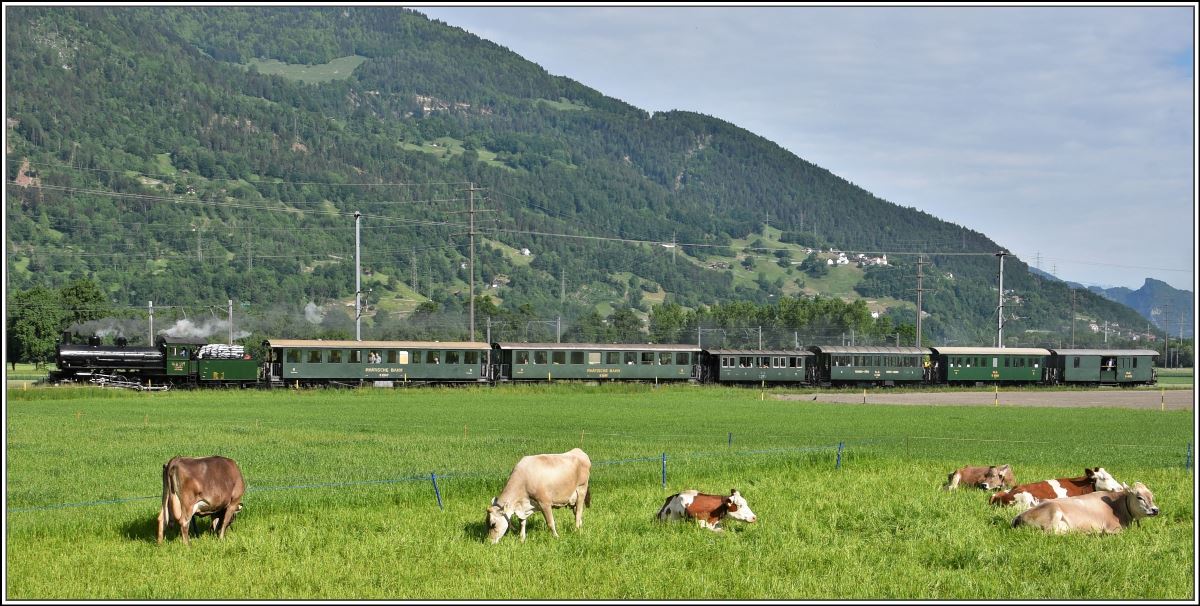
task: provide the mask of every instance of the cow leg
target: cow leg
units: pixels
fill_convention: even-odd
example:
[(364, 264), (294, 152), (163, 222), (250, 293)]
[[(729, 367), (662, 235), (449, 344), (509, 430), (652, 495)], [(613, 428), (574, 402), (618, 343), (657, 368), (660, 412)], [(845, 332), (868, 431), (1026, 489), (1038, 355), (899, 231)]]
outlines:
[(552, 507), (549, 501), (539, 503), (541, 509), (547, 523), (550, 528), (552, 533), (555, 538), (559, 537), (556, 529)]
[[(228, 528), (236, 514), (241, 500), (234, 500), (222, 511), (220, 520), (221, 522), (219, 538), (223, 539), (227, 528)], [(214, 521), (214, 530), (216, 530), (216, 521)]]
[(582, 522), (584, 506), (583, 499), (579, 499), (576, 504), (574, 508), (575, 512), (576, 524), (576, 528), (578, 529), (582, 527)]
[(526, 532), (526, 519), (521, 517), (520, 522), (520, 542), (524, 543)]
[(180, 526), (182, 539), (185, 545), (190, 545), (189, 538), (189, 528), (194, 516), (194, 509), (196, 504), (190, 497), (178, 500), (182, 510), (178, 519)]

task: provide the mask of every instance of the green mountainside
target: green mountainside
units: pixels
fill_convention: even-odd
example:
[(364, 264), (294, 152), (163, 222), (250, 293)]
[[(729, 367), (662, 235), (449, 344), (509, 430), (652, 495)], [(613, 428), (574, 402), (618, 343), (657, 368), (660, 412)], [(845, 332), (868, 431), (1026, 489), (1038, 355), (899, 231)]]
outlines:
[[(94, 280), (115, 309), (132, 317), (148, 303), (201, 315), (234, 299), (245, 324), (274, 337), (353, 333), (355, 212), (361, 213), (365, 338), (467, 338), (471, 223), (476, 231), (477, 326), (509, 339), (553, 339), (561, 316), (564, 338), (691, 340), (720, 325), (730, 343), (746, 343), (753, 327), (767, 325), (769, 344), (838, 343), (843, 339), (912, 344), (919, 256), (924, 276), (924, 343), (992, 345), (996, 326), (997, 244), (983, 234), (886, 201), (736, 125), (688, 111), (649, 113), (532, 64), (505, 48), (407, 9), (378, 7), (76, 7), (7, 8), (7, 264), (9, 293)], [(1062, 345), (1072, 332), (1072, 289), (1031, 274), (1025, 262), (1007, 257), (1005, 345)], [(1129, 339), (1143, 323), (1132, 309), (1082, 289), (1075, 293), (1075, 323), (1105, 322), (1125, 329), (1108, 341)], [(887, 265), (858, 266), (859, 256), (887, 259)], [(1101, 339), (1080, 329), (1076, 345)], [(849, 264), (835, 265), (837, 251), (846, 251)]]

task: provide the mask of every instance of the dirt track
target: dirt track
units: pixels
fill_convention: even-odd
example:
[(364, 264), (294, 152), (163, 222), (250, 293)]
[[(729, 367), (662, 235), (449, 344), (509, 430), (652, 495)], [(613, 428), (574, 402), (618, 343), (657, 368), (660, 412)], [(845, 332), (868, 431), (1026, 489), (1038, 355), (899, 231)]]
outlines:
[[(867, 404), (994, 406), (998, 398), (999, 406), (1086, 407), (1120, 407), (1136, 409), (1161, 409), (1194, 411), (1195, 390), (1102, 389), (1086, 391), (1021, 391), (1005, 392), (1002, 388), (998, 395), (994, 392), (950, 392), (892, 393), (867, 389), (865, 398)], [(774, 397), (781, 400), (813, 401), (831, 403), (864, 403), (863, 391), (856, 392), (784, 395)]]

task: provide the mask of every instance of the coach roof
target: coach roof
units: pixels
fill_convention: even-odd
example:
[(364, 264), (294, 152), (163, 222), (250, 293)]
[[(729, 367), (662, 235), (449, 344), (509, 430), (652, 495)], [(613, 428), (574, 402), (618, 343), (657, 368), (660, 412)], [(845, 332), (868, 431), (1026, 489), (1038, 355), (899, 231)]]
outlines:
[(1155, 356), (1160, 355), (1159, 352), (1152, 350), (1114, 350), (1092, 349), (1056, 349), (1052, 351), (1059, 355), (1076, 356)]
[(1012, 355), (1033, 356), (1031, 355), (1044, 356), (1051, 355), (1050, 350), (1039, 348), (1008, 348), (986, 347), (944, 347), (936, 346), (931, 348), (939, 354), (962, 355)]
[(888, 354), (911, 355), (928, 355), (932, 353), (930, 349), (926, 348), (910, 347), (889, 347), (881, 346), (877, 347), (869, 346), (810, 346), (810, 350), (818, 353), (833, 354)]
[(381, 349), (449, 349), (486, 350), (490, 349), (490, 344), (479, 342), (449, 342), (427, 341), (365, 341), (343, 340), (268, 340), (264, 342), (271, 348), (300, 348), (313, 349), (356, 348)]
[(673, 344), (604, 344), (572, 343), (525, 343), (507, 342), (505, 343), (497, 343), (496, 347), (503, 350), (542, 350), (595, 351), (652, 351), (675, 352), (696, 352), (701, 351), (696, 346)]
[(771, 356), (813, 356), (813, 353), (806, 350), (762, 350), (740, 349), (716, 349), (707, 351), (711, 354), (716, 355), (759, 356), (757, 355)]

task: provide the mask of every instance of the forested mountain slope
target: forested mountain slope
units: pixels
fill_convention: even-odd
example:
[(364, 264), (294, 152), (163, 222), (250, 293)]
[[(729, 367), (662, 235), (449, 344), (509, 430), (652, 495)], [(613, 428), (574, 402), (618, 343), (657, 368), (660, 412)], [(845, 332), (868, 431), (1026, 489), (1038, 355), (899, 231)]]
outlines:
[[(557, 77), (502, 47), (409, 10), (383, 7), (132, 7), (10, 7), (7, 12), (7, 263), (10, 293), (91, 278), (118, 309), (144, 307), (147, 301), (201, 308), (231, 300), (277, 337), (308, 334), (288, 321), (314, 305), (340, 318), (354, 295), (354, 212), (360, 213), (368, 334), (409, 337), (419, 320), (429, 323), (421, 336), (461, 339), (469, 289), (469, 231), (476, 230), (476, 290), (485, 319), (508, 320), (512, 335), (560, 315), (581, 336), (621, 322), (664, 317), (686, 311), (673, 336), (683, 340), (719, 307), (741, 302), (763, 307), (812, 295), (862, 301), (853, 321), (832, 321), (806, 338), (828, 339), (851, 328), (886, 335), (914, 322), (917, 253), (925, 253), (925, 341), (989, 345), (995, 333), (997, 251), (1004, 247), (982, 234), (888, 202), (736, 125), (686, 110), (651, 114), (565, 78)], [(1058, 344), (1071, 328), (1071, 295), (1066, 285), (1032, 276), (1023, 261), (1006, 260), (1006, 344)], [(1077, 316), (1137, 328), (1136, 312), (1083, 290), (1074, 297)], [(837, 256), (830, 249), (888, 257), (888, 266), (814, 268)], [(865, 302), (890, 317), (888, 326), (868, 327), (861, 318)], [(796, 341), (801, 327), (780, 325)]]

